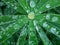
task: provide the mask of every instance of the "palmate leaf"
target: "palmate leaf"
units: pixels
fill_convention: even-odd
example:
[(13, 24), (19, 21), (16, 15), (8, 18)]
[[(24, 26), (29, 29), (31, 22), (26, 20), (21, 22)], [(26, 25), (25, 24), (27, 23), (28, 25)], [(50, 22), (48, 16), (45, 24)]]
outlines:
[[(60, 38), (60, 29), (59, 24), (60, 26), (60, 19), (59, 21), (60, 17), (60, 14), (54, 13), (56, 14), (52, 14), (48, 13), (49, 14), (45, 13), (45, 14), (43, 13), (47, 11), (48, 12), (50, 10), (60, 6), (60, 0), (11, 0), (12, 1), (8, 0), (8, 2), (12, 3), (10, 2), (13, 1), (11, 2), (17, 1), (16, 4), (19, 4), (15, 6), (17, 6), (17, 7), (16, 10), (18, 12), (23, 13), (21, 16), (21, 14), (17, 15), (19, 14), (17, 13), (18, 14), (13, 16), (12, 14), (11, 17), (7, 16), (0, 16), (0, 21), (5, 23), (6, 26), (8, 24), (4, 22), (7, 22), (12, 21), (14, 22), (10, 24), (5, 28), (3, 28), (5, 29), (0, 31), (0, 38), (1, 38), (0, 42), (2, 43), (3, 42), (4, 43), (7, 39), (12, 38), (12, 35), (18, 31), (20, 31), (19, 34), (18, 39), (16, 45), (39, 45), (42, 43), (38, 44), (39, 43), (38, 40), (37, 35), (39, 35), (39, 37), (41, 40), (43, 44), (41, 45), (54, 45), (54, 42), (52, 42), (55, 41), (54, 39), (53, 41), (52, 40), (52, 36), (50, 40), (49, 36), (50, 38), (50, 34), (48, 37), (46, 34), (46, 32), (48, 32), (52, 34), (53, 34), (53, 36)], [(0, 29), (2, 29), (3, 26), (1, 25), (5, 25), (0, 23)], [(24, 15), (23, 14), (25, 14), (25, 12), (28, 14)], [(18, 5), (22, 6), (20, 8)], [(4, 0), (5, 3), (7, 0)], [(59, 45), (57, 42), (57, 44), (55, 45)], [(20, 28), (24, 27), (23, 28), (23, 29)], [(17, 18), (15, 17), (16, 16), (17, 16)], [(12, 8), (14, 8), (13, 6)], [(26, 27), (25, 25), (26, 23)], [(12, 18), (13, 17), (15, 18)], [(57, 41), (58, 42), (58, 39)]]

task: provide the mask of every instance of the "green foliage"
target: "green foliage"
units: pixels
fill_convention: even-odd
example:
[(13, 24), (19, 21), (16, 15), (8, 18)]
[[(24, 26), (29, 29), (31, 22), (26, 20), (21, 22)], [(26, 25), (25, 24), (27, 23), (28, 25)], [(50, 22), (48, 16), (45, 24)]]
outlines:
[(0, 3), (0, 45), (60, 45), (60, 0), (1, 0)]

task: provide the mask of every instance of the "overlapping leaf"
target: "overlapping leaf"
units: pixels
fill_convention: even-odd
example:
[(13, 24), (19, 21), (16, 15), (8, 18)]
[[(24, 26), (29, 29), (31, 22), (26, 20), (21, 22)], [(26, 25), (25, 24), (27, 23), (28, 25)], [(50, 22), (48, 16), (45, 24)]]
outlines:
[[(33, 20), (27, 19), (28, 16), (23, 15), (17, 16), (18, 15), (11, 16), (13, 15), (9, 16), (0, 16), (0, 21), (5, 23), (6, 22), (13, 21), (13, 23), (12, 24), (8, 24), (10, 25), (5, 28), (3, 29), (5, 30), (0, 31), (0, 40), (1, 38), (0, 42), (3, 42), (9, 38), (12, 37), (13, 34), (17, 32), (20, 28), (24, 27), (24, 24), (28, 23), (28, 25), (23, 29), (22, 30), (19, 36), (17, 41), (17, 45), (25, 45), (26, 42), (28, 45), (38, 45), (37, 32), (39, 36), (43, 43), (43, 45), (53, 45), (53, 41), (52, 43), (51, 41), (47, 35), (46, 36), (46, 31), (50, 33), (51, 33), (57, 37), (59, 37), (60, 39), (60, 29), (59, 24), (60, 26), (60, 19), (59, 21), (60, 17), (60, 14), (49, 14), (51, 13), (47, 14), (43, 14), (43, 12), (44, 12), (57, 7), (60, 6), (60, 0), (17, 0), (17, 4), (18, 4), (23, 7), (18, 7), (20, 6), (16, 5), (18, 8), (15, 7), (16, 11), (22, 13), (26, 14), (25, 13), (25, 11), (26, 11), (28, 15), (31, 11), (32, 12), (36, 15), (35, 16)], [(16, 0), (10, 0), (12, 1), (9, 0), (9, 2), (13, 2)], [(36, 25), (35, 23), (37, 22), (39, 24)], [(2, 24), (3, 23), (0, 23), (1, 26)], [(6, 1), (8, 0), (3, 0)], [(12, 8), (14, 8), (13, 6)], [(34, 22), (35, 20), (36, 22)], [(0, 28), (1, 29), (3, 27)], [(25, 29), (26, 27), (26, 31)], [(27, 36), (27, 40), (26, 38)]]

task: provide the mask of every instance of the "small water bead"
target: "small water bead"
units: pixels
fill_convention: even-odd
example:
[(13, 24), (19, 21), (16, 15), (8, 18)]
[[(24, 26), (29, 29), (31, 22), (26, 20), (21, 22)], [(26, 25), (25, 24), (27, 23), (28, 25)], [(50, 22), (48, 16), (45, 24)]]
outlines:
[(20, 34), (20, 36), (22, 36), (26, 34), (26, 28), (21, 29), (25, 31), (22, 31)]
[(33, 24), (34, 22), (34, 26), (36, 26), (36, 21), (34, 19)]
[(27, 13), (31, 12), (29, 11), (31, 10), (26, 10)]
[(14, 9), (17, 9), (17, 6), (15, 6)]
[(43, 25), (43, 27), (48, 27), (48, 26), (47, 22), (44, 22)]
[(10, 34), (6, 34), (7, 37), (11, 35)]
[(20, 25), (18, 24), (16, 24), (12, 27), (16, 30), (20, 28)]
[(0, 17), (2, 15), (1, 11), (0, 13)]
[(29, 45), (34, 45), (34, 42), (33, 41), (29, 41)]
[(51, 19), (50, 18), (50, 14), (47, 14), (46, 17), (47, 20)]
[(37, 23), (37, 21), (33, 21), (34, 25), (37, 31), (38, 30), (39, 30), (36, 23)]
[(50, 8), (50, 4), (48, 4), (47, 3), (46, 8)]
[(34, 8), (36, 4), (34, 4), (36, 3), (32, 0), (30, 2), (30, 7)]
[(26, 7), (25, 7), (26, 9), (28, 8)]
[(5, 2), (8, 4), (10, 4), (10, 2)]
[(0, 2), (0, 7), (4, 5), (4, 3), (2, 2)]
[(15, 15), (14, 16), (13, 14), (12, 19), (17, 19), (19, 17)]
[(43, 12), (39, 11), (40, 14)]
[(59, 1), (54, 1), (57, 2)]
[(34, 32), (30, 32), (30, 34), (29, 32), (30, 36), (34, 37), (35, 36)]
[(57, 30), (56, 34), (59, 34), (60, 32), (58, 31)]
[(58, 21), (58, 17), (53, 17), (52, 20), (52, 22), (54, 22)]
[(10, 42), (11, 45), (14, 45), (16, 43), (14, 42)]
[(15, 6), (13, 4), (10, 6)]
[(56, 28), (53, 27), (49, 30), (53, 33), (56, 33)]
[(37, 12), (39, 10), (36, 8), (34, 8), (34, 11)]
[(8, 5), (7, 8), (10, 8), (10, 5)]
[(6, 29), (6, 31), (8, 31), (10, 27), (9, 25)]
[(2, 39), (2, 36), (0, 34), (0, 39)]
[(33, 28), (28, 29), (31, 31), (32, 31)]
[(0, 30), (2, 31), (6, 31), (5, 30), (2, 26)]
[(7, 41), (8, 44), (10, 44), (10, 41)]

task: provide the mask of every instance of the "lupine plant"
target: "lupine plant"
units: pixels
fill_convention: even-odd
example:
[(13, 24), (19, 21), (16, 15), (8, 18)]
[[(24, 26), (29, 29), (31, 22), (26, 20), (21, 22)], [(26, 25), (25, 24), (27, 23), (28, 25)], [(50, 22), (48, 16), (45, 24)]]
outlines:
[(60, 0), (1, 0), (0, 3), (0, 45), (60, 45)]

